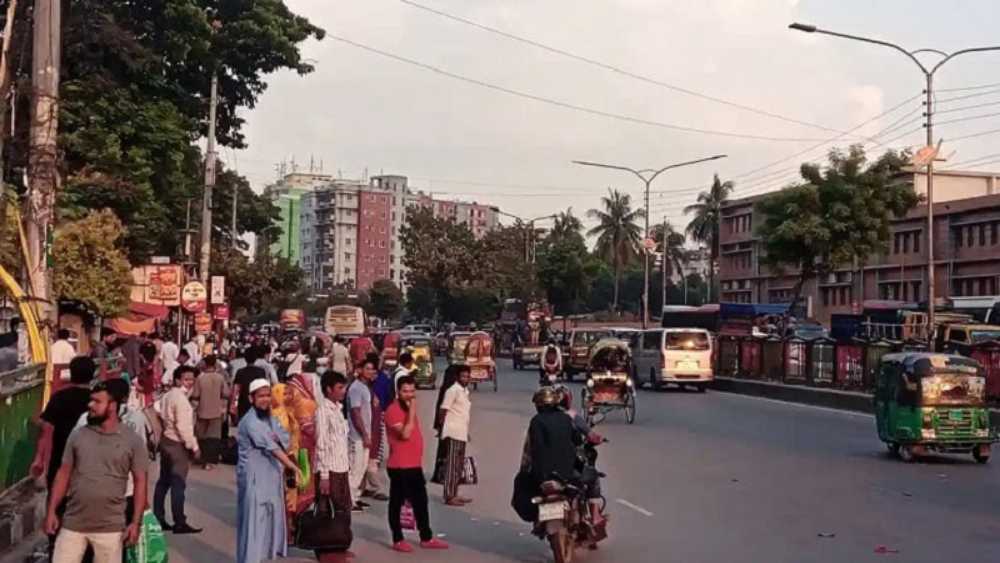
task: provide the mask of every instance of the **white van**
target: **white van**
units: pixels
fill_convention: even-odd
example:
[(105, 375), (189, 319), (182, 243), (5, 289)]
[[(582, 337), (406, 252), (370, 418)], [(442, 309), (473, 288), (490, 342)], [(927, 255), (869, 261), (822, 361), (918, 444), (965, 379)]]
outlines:
[(702, 393), (713, 378), (713, 339), (707, 330), (696, 328), (661, 328), (644, 331), (633, 349), (634, 379), (637, 385), (648, 384), (651, 389), (658, 389), (666, 384), (685, 385), (692, 386)]

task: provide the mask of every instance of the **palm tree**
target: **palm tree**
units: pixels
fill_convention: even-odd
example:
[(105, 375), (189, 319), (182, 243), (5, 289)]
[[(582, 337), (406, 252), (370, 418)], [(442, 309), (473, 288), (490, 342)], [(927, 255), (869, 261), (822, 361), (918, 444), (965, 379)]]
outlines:
[[(683, 266), (687, 264), (690, 259), (690, 250), (685, 247), (687, 239), (684, 233), (679, 232), (668, 222), (661, 224), (657, 224), (651, 227), (651, 237), (663, 252), (666, 260), (668, 276), (673, 274), (673, 272), (677, 272), (683, 275)], [(666, 244), (663, 243), (665, 238)]]
[(560, 212), (556, 217), (552, 228), (549, 234), (555, 239), (560, 239), (573, 233), (578, 233), (582, 230), (583, 226), (580, 220), (572, 214), (572, 206), (564, 212)]
[(612, 265), (614, 269), (614, 289), (612, 311), (617, 310), (618, 305), (620, 280), (623, 267), (638, 256), (642, 234), (637, 222), (646, 216), (642, 209), (632, 209), (630, 196), (609, 188), (609, 194), (601, 199), (603, 209), (590, 209), (586, 216), (598, 220), (598, 225), (588, 231), (588, 236), (598, 236), (595, 248), (597, 254)]
[(719, 244), (722, 207), (726, 204), (734, 187), (733, 181), (722, 182), (716, 173), (712, 185), (708, 191), (701, 192), (698, 196), (697, 203), (685, 207), (684, 214), (695, 213), (686, 230), (693, 239), (708, 247), (710, 255), (710, 261), (708, 301), (711, 301), (712, 289), (714, 285), (714, 274), (719, 252)]

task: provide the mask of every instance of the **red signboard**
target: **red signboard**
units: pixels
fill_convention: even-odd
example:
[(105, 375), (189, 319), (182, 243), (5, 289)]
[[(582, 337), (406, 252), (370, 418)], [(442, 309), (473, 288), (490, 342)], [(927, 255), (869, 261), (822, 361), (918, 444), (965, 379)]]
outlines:
[(228, 305), (222, 304), (224, 305), (216, 305), (213, 310), (213, 315), (216, 320), (228, 320), (230, 317), (230, 311)]
[(201, 334), (206, 334), (212, 331), (212, 316), (206, 313), (198, 313), (194, 315), (194, 325), (196, 333)]

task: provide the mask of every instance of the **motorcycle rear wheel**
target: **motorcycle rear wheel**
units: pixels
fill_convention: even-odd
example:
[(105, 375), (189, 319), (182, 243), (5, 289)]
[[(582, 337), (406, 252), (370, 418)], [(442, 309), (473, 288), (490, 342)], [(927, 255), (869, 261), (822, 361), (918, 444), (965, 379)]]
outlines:
[(571, 563), (573, 556), (573, 545), (574, 541), (569, 532), (566, 528), (562, 528), (557, 532), (548, 536), (548, 540), (552, 551), (555, 563)]

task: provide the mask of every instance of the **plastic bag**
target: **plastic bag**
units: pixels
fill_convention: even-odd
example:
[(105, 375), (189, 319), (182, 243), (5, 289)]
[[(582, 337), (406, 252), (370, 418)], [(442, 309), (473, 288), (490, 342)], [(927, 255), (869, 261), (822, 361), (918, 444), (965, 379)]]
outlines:
[(310, 467), (309, 454), (308, 450), (304, 448), (300, 448), (297, 455), (297, 463), (303, 475), (303, 481), (299, 484), (298, 489), (301, 491), (307, 490), (311, 482), (312, 472)]
[(163, 530), (151, 510), (146, 510), (143, 515), (142, 521), (140, 525), (140, 537), (136, 545), (126, 547), (126, 563), (168, 563), (168, 550)]
[(400, 511), (400, 516), (401, 528), (405, 530), (416, 530), (416, 524), (415, 515), (411, 504), (406, 500)]

